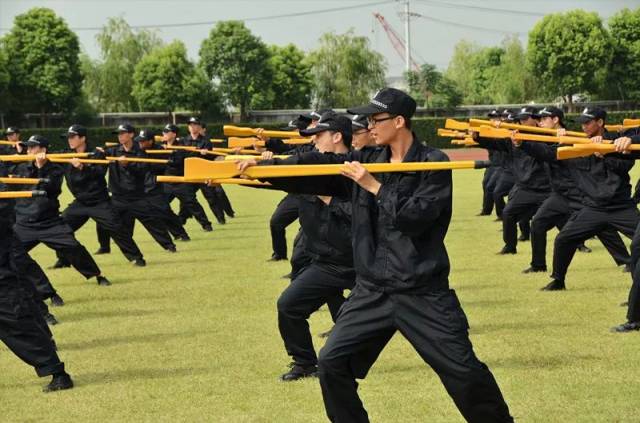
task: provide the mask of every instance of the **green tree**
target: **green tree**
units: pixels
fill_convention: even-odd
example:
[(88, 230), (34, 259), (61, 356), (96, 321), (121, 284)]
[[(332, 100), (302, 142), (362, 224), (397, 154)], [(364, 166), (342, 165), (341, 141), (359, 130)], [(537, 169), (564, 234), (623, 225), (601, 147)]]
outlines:
[(9, 68), (9, 62), (2, 43), (0, 41), (0, 113), (7, 112), (11, 104), (10, 91), (10, 76), (8, 68)]
[(269, 99), (267, 106), (268, 108), (281, 109), (308, 108), (310, 104), (312, 86), (311, 67), (305, 60), (305, 56), (304, 52), (291, 43), (283, 47), (273, 45), (269, 47), (270, 56), (268, 63), (271, 68), (272, 78), (268, 95)]
[(481, 49), (473, 56), (472, 67), (470, 70), (470, 87), (465, 99), (468, 104), (489, 104), (495, 102), (494, 97), (494, 93), (491, 87), (491, 82), (497, 78), (504, 51), (501, 47), (487, 47)]
[(91, 103), (100, 110), (106, 112), (138, 110), (136, 99), (132, 95), (134, 68), (145, 54), (162, 45), (161, 41), (154, 32), (143, 30), (135, 33), (122, 17), (110, 18), (96, 38), (102, 54), (98, 60), (92, 60), (84, 55), (82, 59), (82, 69), (86, 78), (84, 89)]
[(220, 91), (229, 103), (238, 107), (242, 118), (246, 118), (247, 110), (251, 103), (254, 96), (268, 88), (271, 77), (271, 69), (268, 64), (269, 56), (268, 48), (259, 37), (253, 35), (247, 27), (240, 21), (224, 21), (217, 24), (210, 32), (209, 36), (201, 44), (200, 53), (201, 65), (210, 79), (217, 80)]
[(442, 77), (442, 73), (438, 71), (434, 64), (425, 63), (417, 70), (411, 70), (405, 73), (405, 78), (407, 81), (410, 92), (418, 104), (422, 105), (422, 107), (430, 107), (430, 100), (437, 91), (437, 87)]
[(3, 40), (6, 51), (11, 51), (11, 62), (7, 69), (10, 76), (10, 88), (15, 105), (22, 111), (40, 111), (43, 115), (41, 125), (46, 126), (45, 112), (69, 112), (73, 110), (80, 96), (82, 77), (79, 61), (79, 43), (76, 34), (71, 31), (63, 19), (58, 17), (52, 10), (44, 8), (33, 8), (23, 14), (16, 16), (13, 27)]
[(634, 10), (624, 9), (611, 17), (608, 23), (609, 29), (613, 43), (613, 55), (608, 72), (605, 87), (609, 89), (604, 94), (610, 98), (640, 100), (640, 8)]
[(316, 107), (347, 107), (368, 101), (372, 93), (384, 87), (385, 81), (386, 64), (383, 56), (370, 48), (368, 37), (355, 36), (352, 29), (344, 34), (326, 33), (322, 35), (319, 41), (320, 46), (307, 57), (311, 65), (314, 85), (313, 96)]
[[(455, 86), (459, 92), (467, 94), (471, 92), (472, 82), (472, 74), (475, 63), (475, 58), (480, 50), (479, 46), (466, 40), (461, 40), (455, 45), (453, 54), (448, 66), (444, 74)], [(466, 97), (463, 97), (463, 102), (467, 103)]]
[(504, 52), (501, 57), (500, 63), (495, 70), (490, 81), (488, 81), (488, 92), (491, 93), (492, 103), (524, 103), (533, 100), (535, 95), (534, 89), (535, 87), (533, 77), (526, 67), (526, 53), (517, 36), (512, 37), (507, 37), (502, 43), (502, 48)]
[(138, 104), (140, 110), (155, 111), (173, 111), (185, 102), (184, 89), (187, 81), (191, 79), (194, 73), (194, 65), (188, 60), (186, 46), (180, 41), (175, 41), (170, 44), (153, 50), (145, 55), (137, 64), (134, 71), (132, 93)]
[(611, 56), (611, 39), (604, 27), (600, 18), (596, 13), (590, 13), (580, 10), (575, 10), (565, 13), (551, 14), (546, 16), (530, 31), (527, 52), (527, 62), (532, 73), (536, 76), (539, 86), (546, 95), (553, 96), (562, 96), (567, 103), (571, 104), (573, 95), (579, 93), (592, 93), (598, 90), (598, 81), (608, 66)]
[(184, 82), (183, 89), (183, 107), (188, 110), (196, 112), (201, 115), (204, 119), (211, 120), (223, 120), (227, 115), (224, 108), (222, 96), (218, 88), (214, 86), (201, 67), (197, 66), (191, 76)]

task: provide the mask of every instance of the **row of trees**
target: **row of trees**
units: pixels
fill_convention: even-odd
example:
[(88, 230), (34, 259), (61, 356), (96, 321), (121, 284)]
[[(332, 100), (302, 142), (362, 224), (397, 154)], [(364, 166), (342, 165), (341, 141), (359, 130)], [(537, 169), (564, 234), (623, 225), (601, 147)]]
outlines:
[[(180, 40), (166, 44), (151, 30), (134, 31), (123, 18), (111, 18), (96, 38), (101, 54), (95, 60), (81, 53), (77, 35), (50, 9), (36, 8), (16, 17), (11, 31), (0, 40), (0, 113), (57, 112), (91, 115), (97, 110), (105, 112), (194, 110), (211, 117), (219, 117), (232, 107), (245, 115), (248, 110), (317, 107), (343, 107), (366, 101), (370, 94), (383, 86), (386, 67), (385, 58), (371, 49), (367, 38), (357, 36), (351, 31), (344, 34), (327, 33), (321, 37), (315, 50), (307, 54), (292, 44), (283, 47), (265, 44), (239, 21), (219, 22), (201, 43), (197, 61), (189, 60), (185, 46)], [(580, 10), (545, 16), (530, 32), (526, 50), (516, 37), (507, 37), (499, 47), (482, 47), (464, 40), (457, 45), (448, 68), (443, 73), (430, 63), (406, 75), (410, 90), (422, 105), (430, 107), (465, 104), (512, 103), (555, 100), (559, 97), (570, 103), (577, 93), (595, 99), (640, 99), (640, 8), (633, 11), (625, 9), (612, 16), (605, 25), (598, 15)]]
[(635, 10), (624, 9), (609, 18), (606, 26), (598, 14), (577, 10), (561, 14), (547, 15), (530, 31), (526, 50), (516, 37), (507, 37), (499, 47), (482, 47), (464, 40), (457, 44), (449, 66), (444, 72), (439, 72), (433, 65), (427, 64), (407, 75), (410, 88), (424, 106), (453, 106), (459, 104), (486, 104), (523, 103), (531, 101), (553, 101), (561, 97), (564, 102), (571, 103), (578, 94), (593, 99), (615, 99), (640, 101), (640, 8)]
[(13, 29), (0, 41), (0, 112), (19, 114), (32, 111), (92, 114), (97, 110), (106, 112), (195, 110), (213, 118), (222, 116), (232, 107), (244, 116), (250, 108), (266, 109), (320, 107), (327, 106), (342, 107), (367, 99), (371, 92), (383, 87), (386, 63), (380, 54), (371, 50), (368, 40), (350, 31), (344, 34), (327, 33), (322, 36), (317, 49), (307, 54), (292, 44), (284, 46), (267, 45), (239, 21), (219, 22), (201, 44), (197, 63), (188, 59), (186, 46), (178, 40), (166, 44), (151, 30), (134, 31), (123, 18), (111, 18), (96, 37), (101, 55), (95, 59), (81, 53), (77, 37), (62, 19), (49, 9), (35, 8), (15, 18)]

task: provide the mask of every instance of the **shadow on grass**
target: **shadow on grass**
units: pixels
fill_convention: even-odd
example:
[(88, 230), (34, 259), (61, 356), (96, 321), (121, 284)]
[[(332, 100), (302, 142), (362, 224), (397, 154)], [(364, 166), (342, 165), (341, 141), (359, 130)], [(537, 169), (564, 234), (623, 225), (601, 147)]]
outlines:
[(578, 322), (544, 322), (528, 321), (526, 322), (488, 322), (477, 324), (473, 324), (469, 331), (473, 335), (484, 334), (497, 331), (520, 331), (543, 330), (551, 328), (561, 328), (566, 329), (578, 327), (580, 323)]
[(65, 300), (65, 304), (73, 306), (78, 304), (100, 302), (109, 302), (128, 301), (126, 302), (138, 301), (142, 302), (150, 300), (155, 300), (166, 299), (166, 296), (154, 295), (150, 295), (146, 294), (142, 297), (122, 296), (107, 296), (89, 297), (85, 297), (72, 300)]
[(526, 369), (551, 370), (567, 367), (572, 367), (581, 362), (590, 362), (601, 361), (603, 358), (595, 355), (579, 355), (571, 353), (571, 354), (548, 356), (541, 355), (531, 356), (520, 356), (504, 357), (487, 361), (487, 365), (492, 368)]
[(181, 377), (189, 377), (198, 374), (205, 374), (211, 371), (211, 368), (195, 368), (149, 368), (109, 371), (89, 373), (81, 373), (73, 375), (76, 386), (97, 385), (116, 382), (130, 382), (136, 380), (171, 379)]
[(161, 343), (170, 342), (177, 339), (184, 338), (192, 338), (203, 333), (202, 330), (198, 332), (159, 333), (147, 334), (142, 334), (119, 336), (98, 338), (86, 340), (79, 342), (63, 342), (58, 344), (60, 351), (79, 350), (83, 350), (108, 347), (124, 344), (149, 343)]
[(117, 318), (122, 318), (141, 317), (155, 314), (159, 314), (167, 312), (167, 309), (159, 310), (141, 310), (124, 309), (120, 310), (98, 311), (85, 311), (77, 313), (65, 315), (60, 318), (61, 323), (82, 321), (94, 319)]

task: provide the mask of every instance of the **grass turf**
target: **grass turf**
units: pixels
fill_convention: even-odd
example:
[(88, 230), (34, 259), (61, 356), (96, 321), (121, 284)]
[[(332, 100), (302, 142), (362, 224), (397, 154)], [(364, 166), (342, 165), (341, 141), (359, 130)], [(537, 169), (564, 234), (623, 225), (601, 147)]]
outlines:
[[(114, 285), (108, 288), (87, 282), (72, 269), (45, 270), (67, 303), (63, 308), (51, 308), (62, 324), (53, 327), (61, 358), (77, 384), (74, 390), (44, 395), (39, 389), (46, 381), (37, 379), (33, 371), (0, 345), (0, 422), (129, 421), (300, 422), (326, 422), (318, 380), (284, 383), (277, 381), (289, 361), (278, 333), (275, 302), (288, 281), (280, 277), (290, 270), (286, 262), (266, 263), (270, 250), (268, 219), (282, 194), (239, 187), (227, 187), (238, 217), (206, 234), (192, 219), (187, 226), (193, 241), (178, 244), (178, 254), (165, 253), (138, 224), (135, 236), (149, 263), (145, 269), (128, 264), (114, 244), (112, 254), (95, 257)], [(451, 286), (456, 289), (471, 324), (470, 332), (477, 356), (491, 367), (516, 420), (530, 422), (638, 422), (640, 334), (610, 334), (609, 327), (624, 321), (625, 309), (617, 305), (626, 299), (631, 278), (619, 270), (598, 241), (589, 241), (593, 254), (578, 253), (568, 275), (566, 292), (539, 292), (539, 288), (548, 282), (547, 274), (524, 275), (519, 272), (529, 264), (530, 244), (520, 242), (518, 256), (495, 256), (502, 245), (500, 227), (491, 217), (479, 217), (481, 171), (455, 172), (454, 217), (446, 240), (452, 264)], [(396, 334), (359, 389), (373, 422), (452, 422), (463, 421), (433, 371), (423, 363), (406, 340)], [(329, 314), (325, 307), (310, 318), (317, 350), (325, 342), (315, 335), (332, 327)], [(77, 235), (90, 251), (98, 249), (93, 223), (89, 223)], [(54, 253), (41, 245), (32, 254), (44, 268), (55, 261)], [(287, 230), (290, 242), (297, 230)]]

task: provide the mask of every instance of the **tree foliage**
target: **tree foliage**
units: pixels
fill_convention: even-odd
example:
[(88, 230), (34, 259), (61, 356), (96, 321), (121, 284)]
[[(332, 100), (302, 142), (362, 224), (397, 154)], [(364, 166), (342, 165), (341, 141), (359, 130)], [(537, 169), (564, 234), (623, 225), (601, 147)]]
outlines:
[(606, 80), (606, 88), (610, 89), (604, 93), (607, 98), (614, 98), (640, 100), (640, 8), (634, 10), (624, 9), (611, 17), (608, 22), (609, 29), (613, 45), (613, 53)]
[(241, 116), (244, 118), (254, 96), (268, 88), (272, 75), (270, 66), (268, 65), (269, 53), (267, 46), (240, 21), (224, 21), (217, 24), (210, 32), (209, 36), (202, 42), (200, 50), (200, 62), (208, 77), (217, 82), (221, 93), (230, 104), (239, 108)]
[(566, 102), (571, 103), (573, 95), (579, 93), (592, 93), (599, 90), (598, 82), (606, 71), (612, 54), (611, 39), (600, 18), (596, 13), (589, 13), (582, 10), (574, 10), (564, 13), (546, 15), (530, 32), (527, 53), (527, 61), (531, 72), (535, 75), (541, 89), (546, 94), (552, 96), (563, 96)]
[(135, 67), (144, 55), (161, 46), (162, 42), (155, 33), (145, 30), (135, 32), (123, 18), (110, 18), (100, 33), (96, 37), (102, 56), (97, 60), (92, 60), (85, 55), (82, 60), (82, 68), (86, 79), (84, 88), (90, 101), (100, 110), (107, 112), (117, 111), (122, 112), (138, 110), (138, 103), (132, 94), (133, 84), (133, 76)]
[(346, 107), (368, 101), (372, 93), (385, 86), (386, 62), (381, 54), (371, 49), (368, 38), (354, 35), (353, 29), (344, 34), (326, 33), (321, 36), (318, 48), (309, 55), (308, 60), (311, 65), (314, 85), (313, 92), (315, 107)]
[(52, 10), (45, 8), (34, 8), (16, 17), (12, 29), (3, 39), (5, 54), (10, 54), (10, 65), (5, 68), (10, 77), (9, 87), (13, 101), (11, 106), (24, 110), (33, 110), (43, 112), (71, 112), (80, 98), (82, 78), (79, 62), (79, 43), (76, 34), (70, 30), (64, 20), (58, 17)]
[(453, 82), (436, 69), (435, 65), (429, 64), (423, 64), (418, 71), (407, 71), (406, 77), (411, 95), (415, 98), (418, 104), (424, 107), (454, 107), (460, 104), (462, 100), (462, 95), (457, 89)]

